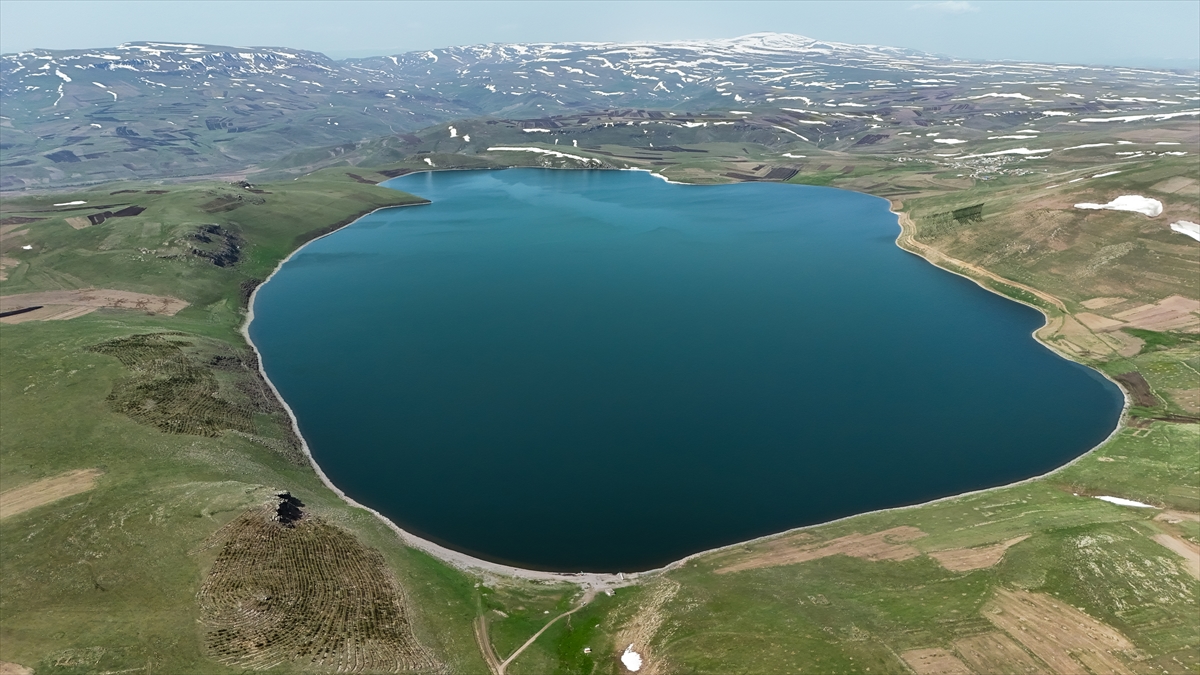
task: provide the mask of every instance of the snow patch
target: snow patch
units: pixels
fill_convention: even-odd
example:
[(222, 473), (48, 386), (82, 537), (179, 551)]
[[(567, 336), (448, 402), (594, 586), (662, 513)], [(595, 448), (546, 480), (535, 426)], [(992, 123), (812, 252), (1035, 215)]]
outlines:
[(812, 142), (808, 138), (796, 132), (781, 126), (773, 125), (776, 128), (796, 136), (807, 142)]
[(448, 127), (450, 138), (454, 138), (457, 137), (458, 133), (455, 127), (454, 126), (450, 126)]
[(1200, 224), (1194, 222), (1181, 220), (1169, 225), (1171, 230), (1200, 241)]
[(989, 97), (1008, 98), (1015, 98), (1023, 100), (1034, 100), (1030, 97), (1019, 93), (1001, 93), (994, 92), (970, 97), (967, 98), (972, 100)]
[(54, 206), (69, 206), (82, 205), (88, 203), (85, 201), (70, 201), (72, 202), (58, 203), (52, 205)]
[(1116, 171), (1106, 172), (1094, 175), (1090, 178), (1099, 178), (1114, 175), (1122, 172), (1118, 170)]
[(936, 143), (952, 145), (967, 143), (968, 141), (960, 139), (948, 138), (945, 139), (939, 138), (933, 140)]
[(487, 151), (504, 151), (529, 152), (563, 158), (573, 159), (582, 162), (600, 164), (600, 160), (573, 155), (556, 151), (533, 147), (516, 147), (494, 146), (487, 148)]
[(56, 69), (55, 74), (66, 82), (70, 82), (73, 80), (60, 70)]
[(1075, 208), (1083, 209), (1128, 211), (1142, 213), (1150, 217), (1155, 217), (1161, 214), (1163, 209), (1162, 203), (1157, 200), (1136, 195), (1124, 195), (1118, 197), (1106, 204), (1086, 203), (1074, 204)]
[(1114, 145), (1111, 143), (1096, 143), (1086, 144), (1064, 148), (1064, 150), (1082, 149), (1109, 146)]
[(1187, 111), (1172, 113), (1140, 115), (1123, 116), (1102, 118), (1083, 118), (1078, 121), (1082, 122), (1129, 122), (1150, 119), (1160, 121), (1185, 116), (1195, 116), (1200, 115), (1200, 110)]
[(1157, 508), (1152, 505), (1132, 500), (1117, 497), (1107, 496), (1096, 496), (1097, 499), (1117, 505), (1141, 508)]
[(633, 650), (633, 644), (630, 644), (621, 656), (621, 662), (629, 672), (637, 672), (642, 666), (642, 656)]
[(1031, 155), (1043, 153), (1049, 153), (1053, 149), (1030, 149), (1022, 147), (1008, 150), (964, 156), (960, 159), (987, 157), (1013, 154), (1020, 155)]

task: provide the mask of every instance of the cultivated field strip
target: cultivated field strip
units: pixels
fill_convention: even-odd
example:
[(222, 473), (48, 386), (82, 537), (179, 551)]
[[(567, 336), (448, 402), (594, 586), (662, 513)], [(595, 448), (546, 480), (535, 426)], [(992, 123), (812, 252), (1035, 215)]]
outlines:
[(363, 546), (350, 535), (320, 519), (306, 516), (288, 527), (275, 519), (273, 506), (247, 512), (219, 532), (226, 542), (196, 596), (207, 631), (206, 645), (211, 657), (229, 666), (265, 670), (286, 662), (324, 672), (370, 673), (437, 672), (443, 670), (413, 634), (400, 589), (390, 574), (380, 553)]
[(279, 425), (288, 432), (284, 439), (269, 439), (258, 436), (254, 419), (256, 413), (271, 415), (281, 421), (287, 417), (258, 374), (255, 358), (224, 349), (203, 359), (204, 345), (197, 344), (194, 336), (176, 332), (160, 332), (113, 339), (88, 347), (89, 351), (113, 356), (132, 371), (132, 376), (115, 384), (107, 400), (113, 409), (141, 423), (152, 425), (164, 432), (214, 437), (226, 431), (244, 435), (299, 463), (303, 462), (298, 442), (286, 424)]

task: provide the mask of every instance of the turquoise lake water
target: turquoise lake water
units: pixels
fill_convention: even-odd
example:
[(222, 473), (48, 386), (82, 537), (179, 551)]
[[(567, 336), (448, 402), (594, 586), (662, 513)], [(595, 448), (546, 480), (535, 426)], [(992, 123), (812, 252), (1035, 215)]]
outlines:
[(631, 571), (655, 567), (693, 552), (860, 512), (923, 501), (1039, 475), (1083, 453), (1105, 438), (1117, 423), (1123, 400), (1119, 389), (1093, 371), (1058, 357), (1030, 337), (1043, 317), (895, 247), (898, 225), (883, 199), (829, 188), (755, 183), (715, 186), (673, 186), (643, 172), (517, 170), (420, 173), (387, 184), (432, 200), (433, 204), (378, 212), (301, 250), (258, 292), (251, 332), (269, 375), (292, 408), (318, 462), (338, 487), (416, 534), (482, 558), (534, 568), (568, 571)]

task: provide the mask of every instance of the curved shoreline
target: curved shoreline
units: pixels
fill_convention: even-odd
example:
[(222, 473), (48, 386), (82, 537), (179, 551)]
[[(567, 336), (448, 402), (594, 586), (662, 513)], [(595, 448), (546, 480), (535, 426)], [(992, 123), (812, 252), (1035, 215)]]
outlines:
[[(920, 257), (935, 267), (970, 280), (985, 290), (1009, 300), (1032, 307), (1043, 314), (1045, 323), (1031, 334), (1033, 339), (1061, 358), (1091, 369), (1114, 384), (1122, 394), (1124, 402), (1117, 423), (1108, 436), (1094, 446), (1068, 462), (1042, 474), (1010, 483), (970, 491), (913, 504), (872, 510), (818, 523), (798, 527), (693, 553), (660, 567), (638, 572), (616, 573), (567, 573), (536, 570), (495, 563), (454, 550), (408, 532), (378, 511), (354, 500), (330, 480), (313, 456), (310, 447), (300, 430), (297, 417), (266, 372), (261, 352), (250, 337), (249, 328), (254, 318), (254, 304), (258, 291), (275, 276), (286, 263), (310, 244), (333, 234), (376, 212), (389, 209), (425, 205), (431, 202), (380, 207), (362, 215), (345, 224), (308, 241), (287, 255), (252, 292), (248, 300), (246, 317), (239, 331), (256, 356), (260, 375), (287, 413), (293, 429), (312, 468), (324, 485), (350, 506), (369, 512), (391, 529), (405, 545), (424, 552), (461, 571), (504, 576), (537, 581), (571, 583), (597, 592), (635, 584), (641, 578), (661, 574), (681, 567), (690, 561), (709, 554), (766, 541), (794, 533), (828, 525), (867, 515), (906, 510), (1025, 484), (1040, 480), (1072, 466), (1109, 442), (1125, 427), (1124, 421), (1131, 403), (1129, 393), (1104, 372), (1068, 358), (1041, 339), (1037, 333), (1049, 324), (1050, 317), (1043, 308), (1006, 295), (961, 272), (944, 267), (922, 254), (904, 247), (901, 243), (906, 234), (911, 236), (911, 221), (906, 214), (895, 210), (896, 204), (887, 198), (871, 195), (889, 202), (889, 212), (896, 215), (900, 231), (894, 242), (900, 250)], [(649, 170), (637, 169), (673, 183)], [(1042, 297), (1043, 293), (1034, 289), (1035, 297)], [(1027, 290), (1023, 285), (1003, 282)], [(1062, 306), (1056, 297), (1053, 305)], [(434, 173), (428, 170), (412, 173)]]

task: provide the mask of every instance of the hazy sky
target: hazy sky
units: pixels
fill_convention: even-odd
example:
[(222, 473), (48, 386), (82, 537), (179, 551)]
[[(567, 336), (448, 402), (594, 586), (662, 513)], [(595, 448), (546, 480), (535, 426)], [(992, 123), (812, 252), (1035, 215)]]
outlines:
[(237, 46), (282, 46), (320, 51), (337, 58), (383, 54), (454, 45), (494, 42), (643, 41), (729, 37), (760, 31), (789, 32), (825, 40), (906, 47), (956, 57), (1194, 68), (1200, 65), (1200, 0), (1156, 1), (1018, 2), (896, 0), (892, 2), (612, 1), (455, 2), (323, 1), (106, 1), (0, 0), (0, 51), (7, 53), (35, 48), (78, 48), (111, 46), (128, 41), (178, 41)]

